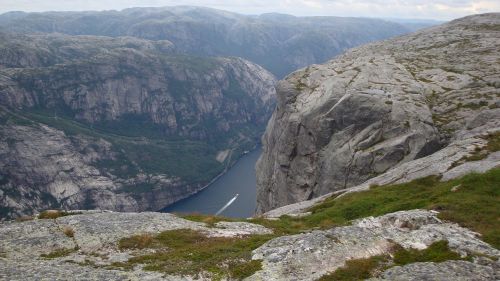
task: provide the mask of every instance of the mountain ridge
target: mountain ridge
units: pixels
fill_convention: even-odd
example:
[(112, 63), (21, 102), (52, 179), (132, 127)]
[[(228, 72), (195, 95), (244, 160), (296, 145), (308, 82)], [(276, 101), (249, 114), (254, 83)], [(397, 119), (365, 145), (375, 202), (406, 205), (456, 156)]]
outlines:
[(250, 16), (202, 7), (176, 6), (161, 8), (133, 8), (120, 11), (86, 12), (63, 12), (29, 13), (0, 16), (0, 26), (11, 31), (23, 33), (41, 32), (45, 33), (56, 32), (78, 35), (132, 36), (152, 40), (170, 40), (179, 52), (205, 56), (236, 56), (245, 58), (262, 66), (280, 78), (294, 70), (307, 65), (325, 61), (349, 48), (365, 43), (407, 33), (412, 30), (399, 24), (377, 19), (332, 17), (286, 17), (284, 21), (282, 15), (275, 19), (276, 15)]

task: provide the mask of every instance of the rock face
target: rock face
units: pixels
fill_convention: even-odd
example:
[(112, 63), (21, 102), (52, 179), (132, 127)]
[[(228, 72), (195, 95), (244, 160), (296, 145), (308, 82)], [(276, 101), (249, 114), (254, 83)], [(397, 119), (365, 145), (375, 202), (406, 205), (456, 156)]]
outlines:
[[(171, 54), (172, 43), (165, 41), (150, 41), (131, 38), (112, 38), (88, 36), (0, 34), (5, 40), (0, 49), (0, 218), (15, 217), (49, 208), (86, 209), (106, 209), (122, 211), (158, 210), (197, 191), (232, 164), (243, 152), (255, 146), (274, 107), (275, 101), (274, 76), (260, 67), (241, 58), (204, 58)], [(224, 151), (225, 157), (218, 157)]]
[(76, 35), (130, 36), (152, 40), (170, 40), (175, 46), (175, 51), (205, 56), (239, 56), (261, 65), (280, 78), (297, 69), (313, 63), (323, 62), (347, 49), (366, 43), (410, 32), (414, 28), (408, 28), (397, 23), (374, 19), (328, 17), (298, 17), (276, 14), (266, 14), (259, 16), (247, 16), (224, 11), (198, 7), (178, 6), (180, 7), (150, 8), (136, 8), (119, 11), (91, 12), (9, 13), (0, 15), (0, 26), (12, 31), (26, 33), (41, 32), (45, 33), (54, 32)]
[[(387, 41), (367, 45), (350, 51), (323, 65), (313, 65), (292, 74), (277, 84), (278, 104), (263, 138), (264, 151), (257, 164), (258, 198), (257, 212), (261, 213), (281, 206), (317, 197), (335, 191), (366, 183), (378, 184), (378, 181), (366, 181), (378, 177), (387, 179), (380, 184), (402, 181), (432, 174), (444, 174), (457, 161), (485, 143), (479, 136), (500, 128), (500, 66), (499, 62), (500, 14), (485, 14), (456, 20), (444, 25)], [(490, 166), (496, 166), (497, 160), (492, 160)], [(406, 174), (411, 169), (413, 176)]]

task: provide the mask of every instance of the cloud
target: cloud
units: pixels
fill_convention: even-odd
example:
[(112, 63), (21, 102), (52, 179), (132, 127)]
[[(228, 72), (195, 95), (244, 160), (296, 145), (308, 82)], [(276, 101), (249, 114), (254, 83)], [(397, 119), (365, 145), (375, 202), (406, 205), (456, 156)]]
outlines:
[(248, 14), (257, 14), (271, 12), (287, 13), (301, 16), (320, 15), (378, 17), (407, 18), (425, 18), (447, 20), (476, 13), (493, 12), (500, 12), (500, 1), (496, 0), (29, 0), (0, 0), (0, 13), (14, 10), (31, 11), (52, 11), (71, 10), (75, 11), (88, 10), (108, 10), (113, 9), (118, 10), (131, 7), (148, 7), (182, 5), (193, 5), (210, 7)]

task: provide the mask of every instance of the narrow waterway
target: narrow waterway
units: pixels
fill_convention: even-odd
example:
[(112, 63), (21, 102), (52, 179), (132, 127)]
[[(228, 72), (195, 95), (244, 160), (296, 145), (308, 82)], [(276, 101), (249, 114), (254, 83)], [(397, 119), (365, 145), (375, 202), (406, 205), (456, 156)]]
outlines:
[(166, 212), (189, 213), (200, 213), (213, 215), (227, 203), (238, 194), (238, 196), (231, 205), (219, 215), (230, 217), (244, 218), (252, 216), (254, 212), (256, 204), (256, 188), (255, 165), (261, 153), (261, 148), (258, 148), (245, 155), (226, 173), (205, 189), (190, 197), (182, 200), (171, 205), (162, 210)]

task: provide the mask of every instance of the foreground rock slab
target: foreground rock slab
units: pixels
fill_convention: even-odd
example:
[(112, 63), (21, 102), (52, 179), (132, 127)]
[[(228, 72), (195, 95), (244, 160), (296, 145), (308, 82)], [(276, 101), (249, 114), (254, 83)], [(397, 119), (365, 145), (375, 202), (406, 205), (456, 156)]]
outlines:
[[(75, 214), (55, 219), (37, 219), (33, 221), (0, 223), (0, 280), (185, 280), (194, 280), (194, 276), (178, 276), (143, 270), (140, 264), (128, 270), (113, 267), (114, 263), (126, 262), (136, 254), (136, 250), (119, 250), (117, 245), (121, 238), (148, 233), (153, 234), (168, 230), (185, 229), (200, 231), (211, 237), (235, 237), (253, 234), (269, 234), (273, 232), (260, 225), (244, 222), (220, 222), (210, 226), (204, 223), (190, 221), (165, 213), (122, 213), (98, 211), (80, 211)], [(448, 274), (454, 276), (461, 275), (462, 280), (495, 280), (500, 264), (495, 258), (500, 258), (500, 252), (481, 240), (478, 234), (452, 223), (444, 222), (437, 218), (437, 212), (424, 210), (413, 210), (393, 213), (378, 217), (371, 217), (354, 221), (352, 225), (275, 238), (253, 251), (252, 259), (262, 260), (262, 269), (245, 280), (315, 280), (343, 266), (349, 260), (389, 254), (396, 244), (406, 248), (424, 249), (436, 241), (447, 240), (449, 247), (463, 256), (473, 256), (472, 261), (451, 261), (444, 263), (420, 263), (391, 268), (381, 274), (376, 280), (420, 280), (427, 278), (431, 280), (452, 280), (440, 278)], [(69, 253), (50, 259), (41, 256), (62, 249), (68, 249)], [(73, 236), (65, 233), (67, 228), (73, 229)], [(202, 280), (210, 280), (209, 276), (196, 276)]]
[[(129, 271), (112, 270), (107, 267), (114, 262), (124, 262), (133, 256), (131, 252), (117, 250), (117, 244), (120, 239), (134, 235), (149, 233), (153, 234), (168, 230), (183, 229), (188, 229), (200, 231), (211, 237), (233, 237), (254, 234), (268, 234), (273, 233), (268, 229), (259, 225), (243, 222), (222, 222), (210, 227), (203, 223), (186, 220), (171, 214), (147, 212), (141, 213), (126, 213), (91, 211), (75, 211), (75, 214), (55, 219), (40, 219), (23, 222), (16, 222), (0, 223), (0, 280), (191, 280), (191, 277), (171, 276), (148, 271), (143, 271), (139, 268)], [(45, 259), (40, 256), (61, 249), (74, 249), (78, 249), (68, 255), (53, 259)], [(74, 233), (73, 237), (67, 236), (63, 230), (68, 228), (72, 229)]]
[[(405, 248), (424, 249), (436, 241), (447, 240), (450, 248), (462, 255), (481, 255), (493, 257), (500, 257), (500, 251), (492, 247), (479, 239), (478, 234), (452, 223), (444, 222), (437, 218), (437, 212), (422, 210), (413, 210), (393, 213), (374, 218), (372, 217), (355, 221), (351, 226), (338, 227), (323, 231), (315, 231), (303, 234), (279, 237), (268, 242), (253, 252), (253, 259), (263, 259), (263, 268), (248, 280), (314, 280), (343, 266), (347, 260), (367, 258), (378, 255), (389, 254), (396, 243)], [(420, 280), (424, 275), (432, 280), (441, 280), (439, 277), (454, 269), (453, 263), (448, 266), (429, 263), (433, 266), (415, 265), (387, 271), (382, 277), (391, 280)], [(477, 265), (471, 262), (460, 262), (466, 264), (461, 271), (463, 280), (491, 280), (499, 265), (498, 261), (488, 260), (487, 265)], [(391, 272), (404, 272), (408, 279), (391, 279)], [(424, 267), (426, 274), (422, 273)]]

